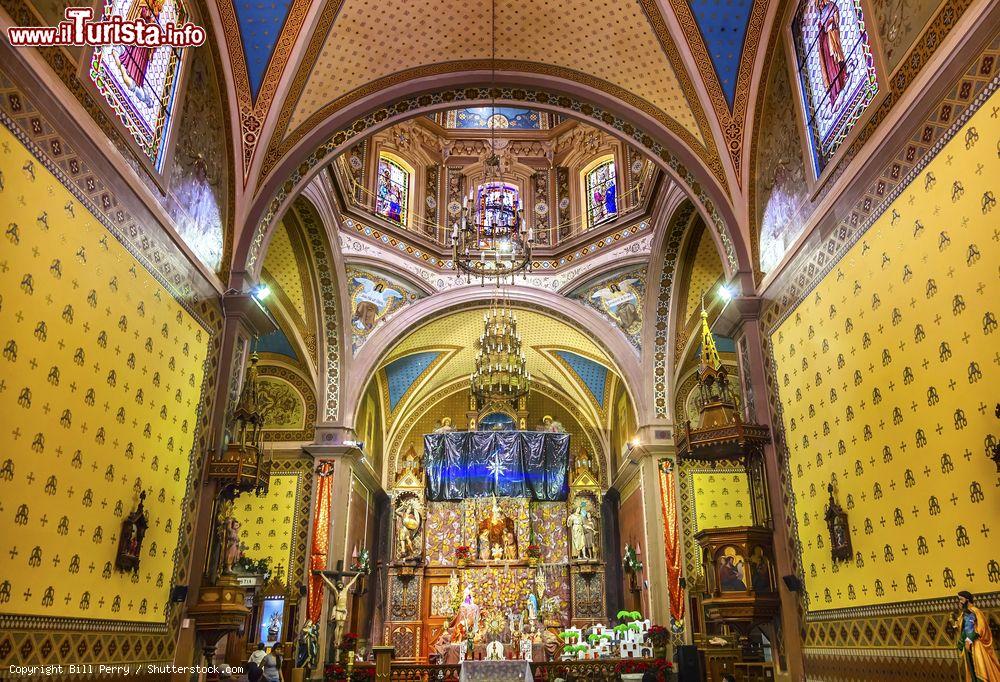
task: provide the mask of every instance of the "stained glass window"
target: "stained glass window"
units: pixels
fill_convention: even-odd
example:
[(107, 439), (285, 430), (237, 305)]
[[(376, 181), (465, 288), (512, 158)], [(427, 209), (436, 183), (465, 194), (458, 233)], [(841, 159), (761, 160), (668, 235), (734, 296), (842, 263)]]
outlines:
[(411, 172), (397, 161), (383, 154), (379, 159), (376, 194), (375, 213), (401, 225), (406, 226)]
[(863, 18), (860, 0), (800, 0), (792, 25), (797, 68), (804, 101), (811, 146), (816, 173), (820, 174), (857, 121), (876, 95), (878, 88), (875, 67)]
[[(89, 75), (99, 91), (127, 128), (143, 151), (158, 169), (162, 167), (164, 144), (169, 126), (183, 49), (169, 46), (149, 47), (129, 45), (106, 45), (95, 48)], [(104, 21), (117, 16), (129, 21), (135, 21), (163, 26), (170, 23), (178, 25), (188, 21), (188, 13), (178, 0), (110, 0), (105, 6)]]
[(516, 226), (517, 212), (519, 205), (519, 191), (517, 187), (506, 183), (494, 182), (483, 184), (478, 187), (476, 208), (477, 212), (477, 223), (483, 227), (482, 232), (484, 236), (493, 237), (495, 232), (498, 228), (501, 235), (506, 234)]
[(600, 162), (590, 170), (586, 172), (585, 181), (587, 225), (593, 227), (617, 217), (616, 169), (613, 158), (609, 158)]
[(444, 125), (449, 128), (464, 129), (495, 129), (536, 130), (549, 128), (549, 118), (547, 114), (533, 109), (510, 107), (473, 107), (446, 111), (444, 118)]

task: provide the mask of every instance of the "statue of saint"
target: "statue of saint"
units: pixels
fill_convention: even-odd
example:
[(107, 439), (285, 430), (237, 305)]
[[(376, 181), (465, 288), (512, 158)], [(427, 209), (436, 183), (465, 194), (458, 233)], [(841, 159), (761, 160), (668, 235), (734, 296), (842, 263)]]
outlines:
[(547, 415), (543, 417), (542, 428), (539, 430), (543, 432), (560, 433), (566, 433), (565, 429), (561, 422), (554, 420), (551, 416)]
[(449, 417), (444, 417), (441, 421), (441, 425), (437, 427), (434, 431), (435, 434), (440, 434), (449, 433), (455, 431), (454, 427), (452, 425), (452, 419)]
[(567, 517), (567, 526), (570, 530), (571, 557), (575, 559), (596, 559), (596, 522), (591, 514), (587, 509), (587, 500), (580, 498), (576, 509)]
[(422, 514), (419, 502), (415, 497), (407, 497), (394, 512), (399, 521), (397, 528), (397, 546), (398, 552), (397, 559), (407, 559), (418, 555), (420, 549), (419, 545), (420, 533), (422, 526)]
[(515, 560), (518, 558), (517, 545), (512, 530), (506, 527), (503, 534), (504, 550), (504, 559), (509, 560)]
[(242, 556), (239, 533), (241, 524), (234, 517), (229, 517), (223, 520), (222, 537), (223, 535), (223, 548), (222, 557), (223, 573), (232, 573), (233, 568), (239, 561)]
[(312, 622), (312, 620), (307, 619), (304, 624), (298, 638), (297, 646), (296, 667), (311, 669), (316, 666), (318, 655), (318, 634), (317, 625)]
[(486, 561), (490, 560), (490, 553), (489, 530), (484, 528), (479, 535), (478, 558), (482, 561)]

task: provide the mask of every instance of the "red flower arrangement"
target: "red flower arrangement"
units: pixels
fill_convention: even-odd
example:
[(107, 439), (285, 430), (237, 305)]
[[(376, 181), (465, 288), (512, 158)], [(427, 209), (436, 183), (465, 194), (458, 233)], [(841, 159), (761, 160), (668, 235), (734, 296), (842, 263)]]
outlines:
[(665, 643), (670, 634), (667, 628), (659, 625), (652, 625), (647, 632), (650, 641), (658, 645)]
[(345, 633), (338, 648), (343, 651), (351, 651), (355, 650), (359, 637), (359, 635), (355, 633)]
[(464, 560), (468, 559), (470, 555), (470, 547), (467, 545), (460, 545), (455, 548), (455, 554), (457, 559)]
[(656, 675), (656, 679), (668, 680), (667, 675), (673, 671), (673, 664), (665, 659), (659, 658), (651, 660), (623, 660), (616, 665), (616, 673), (621, 674), (628, 674), (652, 672)]
[(367, 682), (374, 679), (374, 667), (360, 668), (355, 668), (349, 673), (345, 666), (338, 664), (329, 664), (324, 669), (324, 682)]
[(526, 550), (527, 558), (541, 558), (541, 549), (539, 545), (535, 544), (529, 544)]

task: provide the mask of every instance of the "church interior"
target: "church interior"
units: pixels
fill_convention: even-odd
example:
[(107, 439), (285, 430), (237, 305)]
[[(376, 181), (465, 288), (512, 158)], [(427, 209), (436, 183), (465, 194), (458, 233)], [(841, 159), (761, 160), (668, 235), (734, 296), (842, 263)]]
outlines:
[[(575, 680), (1000, 682), (1000, 398), (985, 389), (1000, 378), (1000, 3), (995, 0), (381, 0), (109, 0), (72, 6), (57, 0), (0, 0), (0, 567), (0, 679), (356, 681)], [(81, 25), (74, 6), (105, 26), (146, 28), (163, 41), (68, 37)]]

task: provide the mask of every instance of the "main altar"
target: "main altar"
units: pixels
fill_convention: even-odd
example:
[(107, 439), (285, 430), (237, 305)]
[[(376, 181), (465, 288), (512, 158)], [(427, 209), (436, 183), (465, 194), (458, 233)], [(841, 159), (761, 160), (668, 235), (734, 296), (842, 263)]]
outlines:
[(466, 659), (502, 659), (547, 660), (563, 648), (557, 633), (571, 627), (583, 628), (608, 622), (602, 542), (601, 510), (603, 495), (592, 456), (578, 449), (574, 454), (563, 427), (547, 416), (537, 430), (524, 430), (527, 416), (508, 409), (502, 411), (478, 410), (467, 415), (468, 430), (452, 430), (450, 418), (443, 419), (443, 426), (424, 438), (422, 454), (412, 448), (400, 457), (391, 488), (392, 544), (387, 573), (387, 610), (383, 640), (394, 647), (397, 661), (457, 663)]

